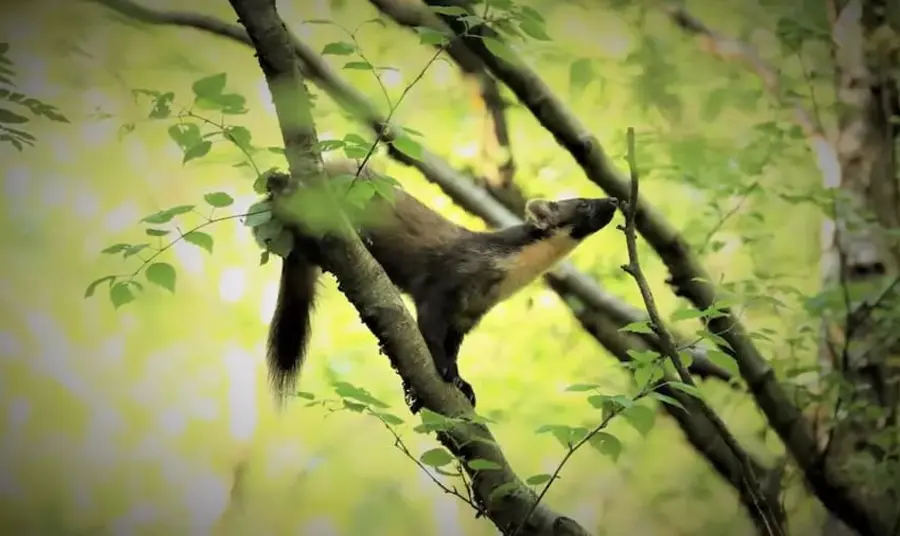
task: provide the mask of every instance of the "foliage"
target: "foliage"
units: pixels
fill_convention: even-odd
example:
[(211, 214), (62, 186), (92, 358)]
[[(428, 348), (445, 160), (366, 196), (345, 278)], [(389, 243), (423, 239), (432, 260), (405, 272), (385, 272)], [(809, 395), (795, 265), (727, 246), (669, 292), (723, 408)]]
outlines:
[[(14, 65), (8, 55), (10, 47), (7, 42), (0, 42), (0, 100), (5, 101), (0, 108), (0, 143), (9, 143), (21, 152), (25, 145), (34, 146), (36, 139), (31, 133), (25, 130), (26, 124), (32, 119), (18, 112), (28, 112), (36, 118), (43, 117), (55, 122), (69, 123), (68, 119), (58, 111), (56, 107), (16, 90)], [(17, 111), (7, 108), (11, 104)]]
[[(645, 8), (621, 4), (610, 11), (632, 35), (623, 53), (589, 45), (597, 28), (585, 34), (569, 29), (579, 19), (598, 18), (594, 7), (486, 1), (484, 14), (505, 38), (484, 42), (499, 57), (525, 56), (558, 92), (570, 94), (572, 108), (589, 120), (603, 147), (613, 154), (622, 153), (622, 124), (636, 124), (647, 175), (643, 189), (700, 252), (722, 291), (717, 306), (700, 312), (661, 292), (662, 270), (646, 253), (648, 277), (670, 322), (694, 332), (696, 339), (722, 344), (721, 336), (702, 328), (699, 321), (733, 307), (753, 330), (752, 337), (771, 358), (772, 368), (800, 405), (832, 405), (843, 384), (837, 374), (822, 374), (815, 362), (818, 318), (841, 314), (846, 304), (842, 289), (820, 289), (814, 276), (818, 255), (818, 221), (830, 211), (832, 196), (824, 190), (803, 146), (802, 132), (790, 123), (780, 103), (772, 103), (752, 77), (700, 54), (670, 30), (661, 30)], [(723, 523), (736, 526), (726, 508), (701, 507), (704, 498), (719, 507), (734, 501), (698, 458), (681, 456), (679, 435), (658, 422), (653, 401), (678, 407), (679, 402), (652, 390), (666, 366), (657, 352), (629, 350), (634, 362), (622, 368), (598, 361), (596, 347), (537, 287), (510, 301), (488, 319), (463, 350), (481, 383), (498, 385), (484, 416), (510, 434), (527, 482), (543, 497), (552, 484), (560, 495), (576, 500), (596, 474), (629, 474), (627, 490), (617, 490), (612, 504), (633, 506), (607, 515), (626, 527), (639, 520), (657, 527), (695, 533)], [(321, 123), (344, 135), (321, 140), (319, 149), (363, 161), (377, 155), (385, 141), (414, 159), (426, 144), (462, 168), (472, 159), (462, 147), (474, 137), (470, 109), (432, 75), (443, 57), (425, 47), (446, 44), (447, 36), (421, 26), (414, 31), (419, 47), (369, 13), (356, 13), (359, 24), (341, 24), (355, 7), (334, 11), (333, 20), (308, 20), (322, 55), (367, 94), (384, 97), (391, 119), (404, 121), (406, 137), (390, 140), (357, 131), (318, 95), (314, 103)], [(185, 168), (195, 173), (221, 149), (234, 169), (249, 170), (253, 177), (239, 187), (263, 196), (269, 168), (283, 167), (283, 151), (249, 117), (261, 115), (248, 91), (228, 86), (258, 76), (255, 65), (241, 76), (237, 63), (225, 76), (211, 53), (200, 61), (211, 75), (193, 79), (189, 96), (167, 80), (132, 91), (146, 117), (123, 125), (120, 132), (150, 139), (155, 131), (165, 131)], [(365, 457), (367, 465), (384, 466), (388, 480), (407, 478), (395, 464), (373, 462), (378, 435), (359, 419), (383, 426), (401, 454), (442, 490), (473, 506), (466, 477), (447, 451), (416, 439), (442, 427), (441, 417), (426, 413), (414, 424), (373, 393), (383, 388), (370, 375), (386, 366), (372, 358), (371, 342), (352, 333), (326, 341), (327, 371), (310, 370), (311, 390), (326, 375), (328, 396), (300, 392), (305, 423), (322, 415), (343, 414), (322, 438), (335, 444), (366, 442), (373, 454), (348, 445), (344, 457)], [(227, 220), (240, 220), (269, 240), (260, 262), (288, 248), (264, 201), (240, 211), (233, 196), (216, 187), (144, 216), (135, 237), (102, 248), (102, 256), (140, 262), (137, 268), (95, 279), (83, 293), (87, 298), (105, 289), (115, 309), (134, 301), (148, 287), (176, 294), (159, 315), (169, 317), (187, 279), (176, 261), (164, 256), (182, 241), (217, 257), (223, 248), (207, 228)], [(834, 113), (828, 88), (831, 73), (821, 71), (824, 16), (820, 7), (767, 4), (748, 24), (774, 28), (780, 49), (769, 54), (786, 60), (784, 92), (809, 100), (813, 94), (825, 121)], [(533, 194), (564, 190), (592, 192), (578, 169), (515, 104), (508, 111), (522, 188)], [(15, 92), (5, 44), (0, 55), (0, 94), (16, 111), (0, 108), (2, 138), (18, 149), (34, 145), (33, 135), (21, 129), (30, 117), (68, 122), (54, 107)], [(673, 383), (669, 386), (708, 400), (727, 414), (744, 441), (763, 453), (781, 452), (746, 402), (714, 385)], [(624, 248), (605, 242), (575, 254), (575, 263), (636, 304), (636, 290), (616, 284)], [(389, 190), (392, 180), (369, 182), (346, 176), (332, 182), (350, 204), (360, 206)], [(399, 56), (417, 61), (415, 77), (398, 92), (386, 80), (398, 67), (381, 67)], [(559, 451), (541, 442), (547, 437), (562, 446), (562, 461), (535, 470), (539, 459)], [(711, 350), (710, 360), (736, 374), (736, 362), (722, 350)], [(607, 458), (572, 460), (572, 453), (585, 444)], [(554, 389), (561, 382), (572, 384), (565, 391), (585, 399), (584, 411)], [(643, 321), (620, 328), (621, 333), (649, 334), (651, 327)], [(319, 326), (340, 307), (337, 300), (324, 300)], [(365, 43), (361, 28), (389, 37)], [(789, 486), (802, 497), (797, 472), (789, 472)], [(348, 374), (342, 363), (375, 362)], [(697, 501), (693, 507), (678, 499), (687, 488)], [(441, 204), (432, 190), (405, 182)], [(329, 331), (347, 333), (348, 323), (343, 319)], [(871, 289), (850, 289), (855, 302)], [(888, 326), (894, 311), (879, 311)], [(459, 209), (447, 209), (456, 219), (466, 220)], [(96, 278), (83, 269), (72, 277)], [(495, 362), (482, 364), (479, 355), (490, 355)], [(343, 473), (328, 467), (329, 480)], [(149, 300), (139, 312), (151, 316)], [(382, 391), (391, 393), (392, 377)]]

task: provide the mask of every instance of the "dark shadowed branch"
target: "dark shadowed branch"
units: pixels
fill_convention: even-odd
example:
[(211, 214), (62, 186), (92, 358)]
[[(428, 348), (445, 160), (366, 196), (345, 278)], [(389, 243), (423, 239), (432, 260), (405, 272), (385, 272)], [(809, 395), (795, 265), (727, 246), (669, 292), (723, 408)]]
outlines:
[[(626, 334), (617, 331), (621, 326), (646, 320), (645, 314), (601, 289), (593, 280), (566, 263), (558, 270), (544, 276), (551, 288), (558, 293), (590, 334), (625, 364), (634, 360), (624, 351), (629, 347), (640, 349), (646, 346), (659, 350), (659, 340), (655, 334)], [(437, 156), (423, 150), (420, 160), (413, 160), (399, 151), (392, 151), (391, 156), (406, 164), (414, 166), (464, 208), (486, 220), (490, 225), (500, 227), (519, 223), (519, 218), (463, 177)], [(735, 457), (715, 434), (714, 428), (696, 409), (696, 401), (680, 392), (664, 388), (661, 392), (679, 400), (687, 412), (671, 406), (666, 406), (697, 451), (705, 456), (716, 470), (742, 493), (744, 487), (733, 477), (739, 474)], [(293, 49), (301, 60), (305, 73), (351, 113), (355, 113), (377, 133), (382, 131), (384, 120), (356, 90), (348, 86), (314, 51), (291, 36)], [(97, 0), (102, 4), (149, 23), (188, 26), (245, 43), (250, 43), (242, 29), (212, 18), (196, 14), (150, 10), (122, 0)], [(693, 358), (692, 373), (728, 380), (728, 374), (708, 361), (701, 347), (689, 348)], [(764, 475), (766, 470), (757, 464), (754, 469), (757, 475)], [(677, 344), (688, 349), (689, 344), (682, 339)], [(388, 136), (395, 130), (390, 126)], [(753, 504), (745, 499), (745, 506)]]
[[(465, 76), (477, 84), (480, 94), (480, 99), (487, 113), (482, 149), (486, 160), (479, 173), (484, 173), (482, 184), (485, 188), (515, 214), (524, 214), (525, 199), (513, 181), (516, 170), (515, 159), (512, 150), (508, 124), (505, 111), (509, 104), (502, 96), (497, 82), (487, 71), (481, 59), (475, 54), (460, 40), (455, 39), (446, 48), (447, 52)], [(395, 0), (370, 0), (375, 7), (398, 24), (410, 29), (425, 27), (447, 34), (449, 30), (436, 15), (419, 3), (407, 2)]]
[[(892, 382), (890, 368), (883, 368), (870, 385), (870, 375), (857, 373), (856, 366), (884, 359), (880, 357), (861, 359), (851, 348), (878, 348), (875, 353), (890, 347), (871, 343), (873, 333), (897, 331), (889, 327), (883, 329), (868, 321), (865, 300), (853, 304), (848, 286), (866, 280), (878, 282), (872, 287), (892, 288), (880, 274), (893, 256), (883, 230), (898, 227), (898, 203), (893, 128), (887, 118), (896, 113), (897, 104), (885, 106), (884, 97), (896, 99), (897, 85), (869, 68), (882, 62), (870, 60), (880, 52), (868, 32), (879, 33), (885, 12), (873, 2), (845, 3), (828, 2), (832, 32), (830, 46), (836, 74), (834, 87), (838, 102), (836, 132), (829, 140), (822, 128), (813, 92), (810, 113), (800, 96), (785, 89), (778, 69), (764, 61), (753, 46), (715, 31), (682, 7), (672, 6), (665, 8), (673, 24), (700, 42), (702, 48), (720, 59), (745, 64), (774, 99), (789, 108), (802, 131), (819, 169), (823, 186), (832, 192), (830, 223), (823, 226), (823, 287), (841, 289), (843, 296), (843, 321), (825, 315), (819, 355), (823, 370), (834, 370), (843, 376), (844, 385), (833, 408), (821, 407), (815, 413), (821, 420), (829, 412), (832, 426), (824, 431), (824, 447), (815, 462), (830, 482), (859, 482), (852, 490), (856, 503), (848, 506), (853, 509), (865, 504), (867, 512), (856, 520), (866, 524), (865, 530), (888, 530), (878, 526), (879, 512), (895, 510), (896, 498), (886, 498), (878, 486), (871, 487), (858, 468), (865, 464), (850, 460), (854, 453), (865, 451), (868, 438), (878, 436), (880, 424), (865, 417), (872, 413), (846, 410), (843, 406), (846, 398), (880, 391), (878, 387)], [(888, 413), (897, 411), (896, 399), (886, 403), (876, 396), (871, 401), (872, 406), (886, 408)], [(847, 516), (833, 508), (836, 499), (820, 497), (832, 513), (850, 525)], [(858, 213), (868, 210), (875, 216), (871, 220), (859, 217)], [(838, 524), (830, 517), (825, 530)], [(857, 399), (859, 407), (866, 404)]]
[[(706, 320), (707, 328), (727, 343), (720, 346), (722, 350), (735, 358), (742, 376), (747, 383), (758, 406), (801, 468), (807, 481), (824, 504), (847, 523), (867, 534), (883, 534), (883, 525), (876, 514), (862, 502), (852, 489), (828, 474), (822, 463), (820, 450), (810, 424), (779, 383), (773, 371), (754, 343), (746, 329), (730, 308), (718, 308), (716, 289), (708, 274), (683, 237), (645, 198), (634, 203), (636, 229), (657, 253), (670, 272), (669, 282), (676, 294), (687, 299), (699, 310), (717, 309), (724, 314)], [(502, 43), (503, 39), (485, 23), (473, 24), (471, 20), (463, 21), (454, 16), (441, 14), (442, 18), (485, 63), (493, 75), (509, 87), (520, 101), (574, 158), (585, 171), (587, 177), (611, 195), (624, 199), (629, 195), (628, 183), (599, 144), (596, 138), (550, 89), (544, 81), (507, 47), (503, 59), (492, 53), (484, 43), (483, 37), (489, 37)], [(454, 6), (466, 9), (470, 3), (464, 0), (426, 0), (429, 6)]]
[[(471, 416), (471, 409), (458, 391), (442, 381), (431, 364), (429, 353), (414, 321), (381, 267), (372, 258), (345, 218), (338, 229), (324, 238), (322, 252), (323, 267), (336, 276), (340, 289), (357, 310), (407, 384), (411, 386), (425, 407), (446, 416)], [(321, 169), (321, 157), (316, 148), (317, 138), (311, 113), (310, 98), (287, 29), (270, 0), (230, 0), (255, 49), (273, 100), (294, 185), (272, 199), (278, 215), (290, 214), (305, 190), (296, 186), (301, 182), (309, 187), (317, 187), (327, 180)], [(583, 535), (588, 533), (574, 521), (554, 513), (541, 505), (535, 508), (535, 495), (513, 472), (486, 426), (461, 419), (449, 420), (437, 434), (440, 441), (464, 462), (476, 459), (489, 460), (495, 467), (490, 470), (475, 470), (465, 463), (479, 506), (503, 533), (525, 518), (527, 534), (555, 535), (560, 534)], [(500, 497), (492, 497), (491, 493), (503, 484), (510, 490)]]
[[(381, 134), (391, 157), (401, 163), (415, 168), (427, 179), (436, 184), (452, 199), (464, 209), (480, 217), (493, 227), (504, 227), (521, 223), (521, 218), (496, 201), (485, 189), (477, 187), (438, 156), (423, 148), (417, 160), (394, 148), (392, 142), (399, 130), (389, 123), (363, 95), (345, 81), (310, 47), (291, 34), (291, 44), (308, 79), (322, 89), (349, 113), (367, 125), (376, 135)], [(569, 296), (575, 295), (580, 302), (593, 308), (607, 310), (609, 317), (619, 322), (620, 326), (646, 321), (646, 315), (604, 290), (590, 277), (575, 269), (571, 263), (565, 262), (544, 278), (555, 282), (554, 288), (566, 290)], [(250, 41), (243, 29), (210, 16), (190, 12), (154, 10), (127, 0), (87, 0), (107, 7), (121, 14), (149, 24), (189, 27), (249, 45)], [(729, 381), (732, 375), (710, 361), (703, 348), (683, 337), (678, 340), (679, 346), (685, 347), (693, 356), (692, 373), (700, 376)], [(642, 333), (652, 345), (656, 335)]]

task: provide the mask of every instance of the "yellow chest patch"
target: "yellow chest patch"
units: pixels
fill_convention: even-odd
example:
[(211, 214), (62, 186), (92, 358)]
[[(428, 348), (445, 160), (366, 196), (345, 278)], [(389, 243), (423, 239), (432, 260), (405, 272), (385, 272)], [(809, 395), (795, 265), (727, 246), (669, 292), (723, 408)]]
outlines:
[(568, 230), (560, 230), (559, 232), (546, 239), (527, 246), (517, 253), (502, 260), (499, 266), (506, 272), (506, 276), (499, 286), (498, 291), (497, 301), (504, 300), (534, 280), (568, 255), (579, 243), (569, 235)]

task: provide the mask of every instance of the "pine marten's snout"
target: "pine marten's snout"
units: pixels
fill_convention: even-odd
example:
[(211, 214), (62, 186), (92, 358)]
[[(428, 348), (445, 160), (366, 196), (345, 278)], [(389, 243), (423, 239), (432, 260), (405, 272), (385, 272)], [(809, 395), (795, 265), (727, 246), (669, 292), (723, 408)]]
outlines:
[(578, 199), (572, 220), (572, 225), (571, 236), (576, 239), (582, 239), (606, 227), (612, 220), (615, 215), (619, 205), (618, 199), (614, 197), (606, 197), (608, 198), (590, 199)]
[(612, 197), (591, 200), (590, 204), (591, 208), (591, 222), (595, 228), (595, 231), (603, 228), (609, 224), (613, 218), (619, 206), (618, 198)]

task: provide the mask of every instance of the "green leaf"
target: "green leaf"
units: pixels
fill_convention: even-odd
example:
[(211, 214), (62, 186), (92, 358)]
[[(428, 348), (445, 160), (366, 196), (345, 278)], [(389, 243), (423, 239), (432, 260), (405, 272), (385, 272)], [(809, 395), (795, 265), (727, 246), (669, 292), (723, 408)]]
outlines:
[(180, 123), (170, 126), (167, 131), (171, 139), (184, 151), (190, 147), (194, 146), (202, 141), (200, 127), (194, 123)]
[(272, 219), (272, 215), (270, 205), (268, 201), (263, 201), (252, 204), (248, 209), (247, 215), (244, 219), (244, 225), (248, 227), (256, 227), (265, 223)]
[(128, 258), (135, 255), (141, 251), (149, 246), (149, 244), (144, 243), (142, 244), (137, 244), (129, 246), (124, 252), (123, 258)]
[(618, 331), (623, 332), (628, 332), (650, 334), (654, 334), (653, 330), (649, 327), (649, 321), (643, 321), (639, 322), (633, 322), (626, 325), (618, 329)]
[(131, 247), (131, 244), (123, 243), (117, 243), (102, 250), (101, 253), (104, 254), (114, 254), (119, 253)]
[(671, 316), (673, 322), (682, 320), (699, 318), (704, 316), (706, 312), (691, 308), (686, 309), (680, 309), (675, 311)]
[(725, 103), (726, 98), (728, 98), (729, 94), (728, 90), (722, 88), (718, 88), (711, 91), (702, 106), (700, 111), (702, 119), (707, 122), (714, 121), (719, 115)]
[(552, 478), (550, 474), (538, 474), (530, 476), (526, 479), (526, 483), (530, 485), (539, 485), (549, 481)]
[(345, 142), (342, 140), (326, 139), (328, 140), (320, 140), (318, 143), (318, 148), (320, 152), (327, 152), (339, 149), (345, 147)]
[(423, 26), (417, 26), (415, 29), (419, 36), (421, 45), (436, 46), (442, 45), (449, 40), (449, 36), (437, 30)]
[(566, 391), (571, 392), (583, 392), (592, 391), (600, 388), (600, 385), (596, 384), (579, 383), (570, 385), (566, 389)]
[(404, 423), (403, 419), (395, 415), (389, 413), (383, 412), (375, 412), (375, 415), (388, 425), (398, 426)]
[(681, 402), (674, 398), (660, 393), (655, 391), (651, 391), (648, 396), (652, 398), (656, 399), (665, 404), (676, 407), (686, 412), (688, 411), (681, 403)]
[(648, 364), (653, 362), (662, 356), (659, 352), (652, 350), (638, 350), (628, 349), (626, 352), (628, 356), (629, 356), (637, 362), (639, 363)]
[(174, 267), (168, 263), (158, 262), (147, 267), (145, 274), (148, 281), (169, 290), (174, 293), (176, 282), (176, 272)]
[(171, 221), (174, 217), (191, 212), (195, 207), (195, 205), (181, 205), (163, 210), (145, 217), (140, 221), (142, 222), (152, 224), (162, 224)]
[(106, 281), (110, 281), (110, 287), (115, 281), (117, 277), (113, 275), (109, 275), (97, 279), (89, 284), (84, 294), (84, 298), (92, 297), (97, 287), (101, 284)]
[(342, 402), (344, 407), (349, 410), (358, 413), (362, 413), (366, 409), (366, 405), (355, 402), (345, 399), (343, 399)]
[(211, 255), (213, 252), (214, 241), (212, 236), (206, 233), (198, 231), (192, 231), (184, 235), (184, 240), (201, 248), (207, 250)]
[(170, 231), (162, 229), (159, 229), (149, 228), (145, 230), (145, 233), (149, 236), (159, 237), (167, 235)]
[(610, 457), (613, 461), (617, 461), (622, 451), (622, 444), (616, 437), (608, 433), (600, 431), (593, 435), (588, 441), (589, 445), (602, 454)]
[(525, 19), (529, 19), (533, 20), (544, 24), (545, 20), (541, 14), (535, 9), (529, 6), (524, 5), (519, 6), (521, 16)]
[(564, 447), (569, 448), (575, 443), (583, 438), (587, 433), (587, 429), (580, 427), (572, 427), (565, 425), (543, 425), (536, 430), (536, 434), (551, 433)]
[(125, 282), (120, 282), (112, 285), (111, 284), (109, 296), (114, 308), (116, 309), (132, 301), (134, 301), (135, 297), (131, 291), (128, 284)]
[(421, 160), (422, 148), (418, 142), (407, 136), (401, 135), (391, 142), (395, 149), (415, 160)]
[(346, 382), (335, 382), (333, 384), (336, 394), (344, 398), (349, 398), (354, 399), (366, 404), (382, 408), (388, 408), (389, 405), (377, 399), (366, 390)]
[(470, 13), (463, 8), (458, 6), (428, 6), (428, 8), (435, 13), (444, 15), (459, 16), (466, 16)]
[(294, 394), (298, 397), (303, 398), (309, 400), (315, 400), (315, 395), (311, 393), (302, 391), (299, 391)]
[(514, 482), (507, 482), (498, 486), (492, 490), (489, 495), (489, 501), (493, 501), (498, 499), (509, 494), (517, 489), (518, 485)]
[(503, 468), (495, 462), (489, 460), (483, 459), (474, 459), (467, 462), (467, 466), (472, 469), (477, 471), (494, 470), (499, 470)]
[(426, 433), (444, 431), (451, 429), (454, 423), (453, 420), (430, 410), (424, 407), (420, 414), (422, 424), (415, 427), (414, 430), (418, 433)]
[(293, 233), (286, 229), (282, 229), (278, 235), (267, 244), (267, 249), (271, 252), (283, 258), (287, 258), (294, 246), (294, 237)]
[(209, 141), (203, 141), (191, 147), (184, 153), (183, 164), (195, 159), (200, 158), (208, 154), (213, 143)]
[(547, 34), (544, 25), (540, 22), (530, 19), (520, 21), (519, 25), (520, 29), (525, 33), (535, 39), (542, 41), (550, 41), (551, 39)]
[(489, 52), (504, 61), (514, 64), (518, 63), (517, 57), (509, 47), (502, 40), (487, 36), (482, 36), (482, 39)]
[(18, 114), (4, 108), (0, 108), (0, 122), (4, 123), (17, 124), (25, 123), (30, 120), (26, 117)]
[(346, 55), (353, 54), (358, 49), (351, 43), (340, 41), (326, 44), (321, 53), (321, 55), (325, 55), (329, 54), (336, 55)]
[(707, 339), (713, 342), (717, 345), (723, 347), (733, 350), (732, 346), (724, 338), (705, 329), (701, 329), (696, 332), (700, 337)]
[(650, 408), (646, 406), (636, 404), (626, 409), (621, 414), (630, 424), (634, 428), (643, 436), (646, 436), (652, 429), (655, 422), (655, 412)]
[(696, 387), (680, 382), (676, 381), (672, 381), (667, 384), (670, 388), (676, 389), (690, 395), (702, 400), (702, 396)]
[(374, 70), (374, 66), (369, 63), (365, 61), (352, 61), (344, 64), (343, 69), (352, 70)]
[(196, 98), (202, 98), (213, 99), (221, 94), (225, 87), (227, 79), (226, 73), (220, 73), (205, 77), (198, 80), (193, 83), (192, 88)]
[(434, 448), (423, 453), (419, 458), (420, 462), (431, 467), (441, 467), (453, 462), (455, 458), (443, 448)]
[(212, 192), (204, 195), (204, 200), (211, 206), (217, 208), (221, 208), (229, 206), (235, 201), (230, 195), (224, 192)]
[(173, 92), (169, 92), (160, 95), (154, 99), (153, 106), (148, 115), (149, 118), (154, 119), (165, 119), (171, 115), (171, 105), (174, 101), (175, 95)]
[(251, 142), (251, 134), (249, 130), (241, 126), (229, 126), (224, 131), (225, 138), (242, 150), (242, 151), (249, 152), (253, 149)]
[(734, 377), (740, 377), (740, 372), (735, 359), (726, 353), (718, 350), (711, 349), (706, 352), (709, 361), (725, 370)]

